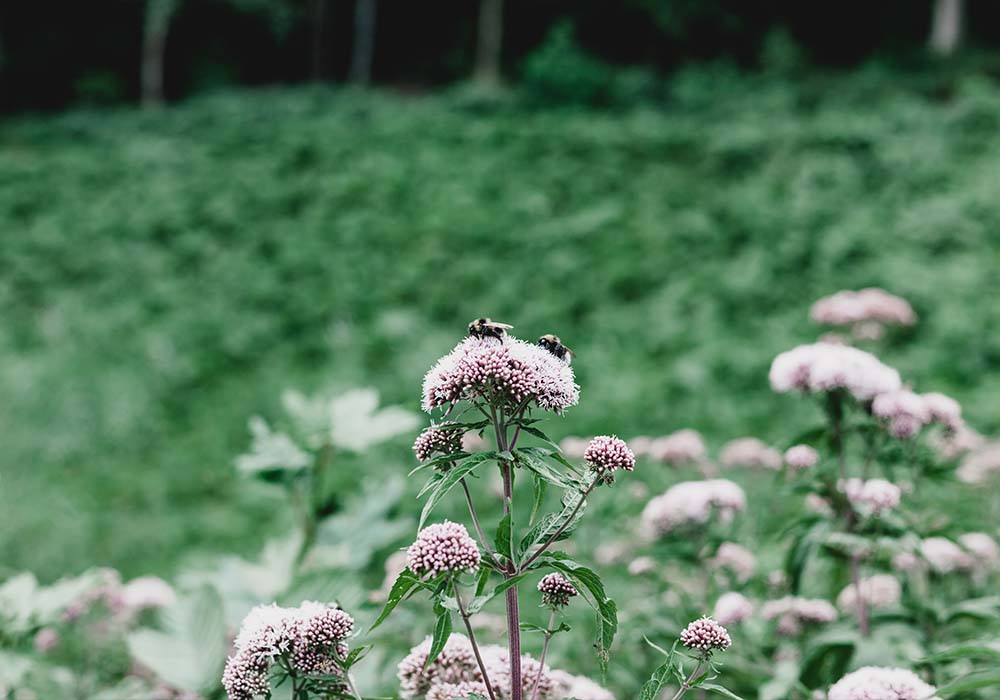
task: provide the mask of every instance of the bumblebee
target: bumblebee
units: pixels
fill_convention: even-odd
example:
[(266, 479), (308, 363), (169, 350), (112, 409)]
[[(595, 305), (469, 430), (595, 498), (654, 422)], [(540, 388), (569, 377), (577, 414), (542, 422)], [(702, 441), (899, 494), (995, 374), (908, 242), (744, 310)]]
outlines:
[(507, 324), (493, 321), (489, 318), (477, 318), (468, 324), (468, 335), (471, 337), (482, 338), (491, 337), (499, 339), (503, 338), (507, 331), (514, 326)]
[(570, 364), (575, 353), (562, 343), (558, 336), (551, 334), (545, 334), (538, 339), (537, 344), (548, 351), (559, 359), (563, 360), (566, 364)]

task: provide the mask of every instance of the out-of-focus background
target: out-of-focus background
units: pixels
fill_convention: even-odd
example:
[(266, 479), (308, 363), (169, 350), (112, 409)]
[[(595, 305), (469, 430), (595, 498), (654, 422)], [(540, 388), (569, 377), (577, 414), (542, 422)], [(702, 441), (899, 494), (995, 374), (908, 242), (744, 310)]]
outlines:
[[(780, 442), (811, 418), (797, 402), (775, 400), (766, 380), (773, 355), (822, 333), (808, 318), (809, 302), (842, 288), (879, 286), (910, 300), (921, 320), (884, 338), (878, 354), (920, 385), (958, 397), (970, 424), (989, 435), (1000, 428), (1000, 6), (984, 1), (804, 3), (709, 0), (391, 2), (384, 0), (124, 0), (98, 3), (3, 3), (0, 16), (0, 573), (30, 570), (44, 583), (100, 564), (134, 575), (174, 576), (192, 557), (222, 551), (255, 556), (266, 539), (293, 526), (271, 492), (240, 477), (232, 460), (247, 449), (249, 416), (280, 416), (280, 394), (377, 387), (384, 402), (418, 410), (420, 377), (480, 314), (510, 322), (523, 338), (556, 331), (575, 351), (582, 404), (547, 426), (552, 436), (616, 431), (628, 437), (695, 427), (713, 446), (744, 433)], [(407, 435), (337, 463), (334, 487), (345, 502), (369, 480), (404, 474), (414, 465)], [(410, 482), (401, 508), (417, 512)]]

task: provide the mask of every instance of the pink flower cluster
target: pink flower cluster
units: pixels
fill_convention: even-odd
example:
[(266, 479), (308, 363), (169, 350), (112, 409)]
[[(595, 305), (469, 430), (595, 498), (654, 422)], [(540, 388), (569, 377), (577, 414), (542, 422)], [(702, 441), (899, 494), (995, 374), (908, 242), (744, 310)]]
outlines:
[(540, 581), (537, 587), (538, 591), (542, 593), (542, 599), (543, 605), (552, 608), (557, 608), (566, 606), (571, 598), (578, 595), (578, 591), (566, 577), (559, 573), (550, 573), (543, 577)]
[(706, 446), (702, 437), (697, 431), (690, 429), (682, 429), (673, 433), (650, 440), (646, 446), (646, 452), (651, 458), (673, 466), (680, 466), (701, 461), (705, 458), (707, 453)]
[(968, 454), (956, 471), (957, 478), (965, 483), (974, 484), (981, 484), (987, 481), (1000, 471), (1000, 441), (992, 441), (981, 445)]
[(852, 612), (858, 608), (859, 602), (858, 588), (860, 588), (860, 600), (872, 608), (887, 608), (896, 605), (900, 600), (902, 592), (900, 583), (895, 577), (887, 574), (877, 574), (859, 581), (861, 586), (857, 587), (852, 583), (845, 587), (839, 594), (836, 601), (837, 607), (844, 612)]
[(857, 291), (843, 290), (815, 302), (810, 309), (810, 318), (816, 323), (832, 326), (845, 326), (868, 321), (889, 325), (913, 325), (916, 321), (916, 315), (911, 306), (905, 299), (891, 294), (880, 288), (867, 288)]
[(95, 605), (103, 605), (116, 622), (125, 622), (131, 620), (143, 610), (166, 607), (176, 602), (176, 594), (171, 586), (164, 580), (154, 576), (143, 576), (124, 583), (119, 572), (111, 568), (101, 568), (96, 571), (96, 584), (87, 590), (63, 610), (62, 616), (65, 621), (70, 621), (80, 618)]
[(972, 532), (959, 536), (958, 541), (962, 547), (973, 555), (979, 568), (986, 569), (995, 568), (1000, 561), (1000, 547), (994, 539), (986, 533)]
[(857, 509), (876, 516), (884, 512), (895, 508), (899, 505), (901, 498), (901, 489), (890, 482), (880, 478), (865, 480), (855, 477), (837, 482), (839, 490), (844, 493), (850, 503)]
[(727, 592), (717, 599), (713, 612), (713, 616), (721, 625), (729, 625), (742, 622), (753, 615), (754, 607), (750, 600), (740, 593), (736, 592)]
[[(431, 700), (461, 698), (473, 693), (486, 695), (486, 688), (470, 640), (462, 634), (452, 633), (440, 655), (430, 664), (426, 663), (431, 645), (429, 637), (420, 644), (412, 648), (410, 652), (397, 666), (397, 676), (400, 682), (400, 697), (404, 700)], [(510, 700), (511, 682), (507, 649), (496, 645), (485, 645), (480, 650), (492, 689), (499, 700)], [(556, 700), (567, 696), (564, 689), (575, 684), (586, 686), (578, 677), (549, 669), (541, 666), (538, 697), (542, 700)], [(521, 655), (523, 694), (529, 698), (541, 665), (529, 655)], [(590, 687), (589, 696), (595, 700), (609, 700), (610, 696), (600, 694)], [(583, 699), (584, 695), (574, 696)]]
[(624, 441), (614, 436), (601, 435), (592, 439), (584, 453), (584, 461), (602, 483), (609, 484), (614, 483), (616, 471), (633, 471), (635, 466), (635, 455)]
[(741, 487), (731, 481), (723, 479), (681, 482), (673, 486), (663, 494), (650, 500), (645, 507), (641, 516), (641, 527), (644, 534), (651, 536), (661, 536), (686, 527), (703, 525), (708, 522), (714, 512), (718, 512), (720, 519), (727, 521), (732, 519), (736, 513), (744, 510), (746, 506), (746, 497)]
[(420, 531), (416, 540), (407, 550), (407, 566), (414, 573), (422, 577), (426, 576), (433, 577), (444, 572), (471, 572), (478, 568), (481, 556), (477, 545), (463, 525), (449, 521), (431, 525)]
[(554, 698), (572, 698), (576, 700), (615, 700), (613, 695), (608, 690), (586, 677), (573, 675), (561, 670), (552, 670), (549, 674), (554, 684), (554, 689), (552, 694)]
[(920, 547), (920, 554), (934, 572), (941, 574), (945, 574), (957, 571), (971, 570), (975, 563), (973, 557), (952, 541), (943, 537), (932, 537), (922, 540)]
[(680, 640), (684, 646), (701, 651), (705, 654), (710, 654), (714, 651), (727, 649), (733, 644), (728, 632), (723, 626), (713, 619), (706, 616), (691, 622), (680, 634)]
[(847, 674), (830, 688), (827, 695), (828, 700), (938, 700), (935, 687), (926, 683), (915, 674), (907, 669), (867, 666)]
[(416, 439), (412, 448), (418, 460), (425, 461), (437, 455), (451, 455), (462, 451), (464, 432), (459, 424), (451, 421), (446, 421), (437, 425), (431, 426), (424, 430)]
[(353, 631), (354, 619), (341, 609), (306, 600), (299, 608), (285, 608), (274, 605), (256, 606), (246, 617), (234, 642), (234, 655), (228, 659), (221, 680), (230, 700), (250, 700), (256, 696), (269, 694), (268, 673), (272, 665), (281, 657), (289, 658), (297, 672), (306, 675), (337, 675), (340, 669), (337, 660), (347, 655), (346, 640)]
[(800, 444), (790, 447), (784, 454), (784, 462), (791, 470), (796, 472), (808, 469), (816, 465), (819, 459), (819, 455), (815, 449), (807, 445)]
[(757, 469), (780, 470), (782, 466), (782, 456), (779, 451), (754, 437), (742, 437), (730, 441), (724, 445), (719, 459), (724, 467), (745, 467)]
[(801, 598), (792, 596), (787, 596), (779, 599), (768, 601), (761, 607), (761, 616), (766, 620), (777, 619), (777, 631), (783, 636), (792, 636), (801, 632), (803, 624), (821, 624), (833, 622), (837, 617), (836, 608), (826, 600)]
[(898, 439), (907, 439), (913, 437), (925, 426), (931, 423), (941, 423), (953, 431), (962, 425), (961, 409), (958, 403), (946, 395), (934, 392), (921, 395), (905, 389), (877, 395), (872, 403), (872, 414), (887, 422), (890, 434)]
[(770, 367), (769, 378), (773, 390), (779, 393), (787, 393), (795, 390), (815, 393), (845, 389), (858, 401), (868, 401), (880, 394), (898, 390), (901, 386), (901, 380), (896, 370), (883, 364), (872, 354), (847, 346), (820, 342), (798, 346), (777, 356)]
[(746, 548), (738, 544), (730, 542), (724, 542), (718, 548), (714, 557), (709, 562), (714, 567), (729, 570), (740, 583), (744, 583), (752, 577), (756, 566), (756, 560), (752, 552)]
[(570, 366), (543, 348), (505, 335), (502, 339), (469, 337), (462, 341), (447, 355), (438, 360), (424, 377), (422, 407), (427, 413), (438, 407), (457, 403), (462, 400), (475, 400), (488, 394), (501, 396), (509, 405), (519, 405), (526, 401), (532, 401), (543, 409), (558, 413), (578, 402), (579, 390)]

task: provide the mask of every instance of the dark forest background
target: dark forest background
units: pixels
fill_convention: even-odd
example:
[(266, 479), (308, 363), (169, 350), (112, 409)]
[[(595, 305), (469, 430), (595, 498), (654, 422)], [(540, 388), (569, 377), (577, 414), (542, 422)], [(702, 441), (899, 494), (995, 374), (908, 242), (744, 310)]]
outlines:
[[(0, 3), (0, 111), (58, 110), (73, 105), (172, 101), (217, 87), (332, 82), (376, 83), (408, 91), (421, 91), (470, 79), (478, 83), (538, 81), (547, 68), (565, 77), (600, 81), (602, 70), (618, 67), (643, 70), (650, 79), (694, 61), (716, 60), (755, 70), (775, 58), (775, 46), (794, 49), (794, 59), (818, 67), (848, 67), (864, 61), (883, 60), (904, 68), (965, 47), (968, 54), (1000, 43), (1000, 3), (982, 0), (897, 0), (806, 3), (790, 0), (440, 0), (426, 4), (391, 0), (106, 0), (95, 2), (11, 2)], [(609, 97), (597, 86), (584, 91), (583, 98), (598, 102)], [(565, 96), (579, 98), (579, 90), (570, 89)], [(557, 89), (545, 91), (551, 98), (561, 97)]]

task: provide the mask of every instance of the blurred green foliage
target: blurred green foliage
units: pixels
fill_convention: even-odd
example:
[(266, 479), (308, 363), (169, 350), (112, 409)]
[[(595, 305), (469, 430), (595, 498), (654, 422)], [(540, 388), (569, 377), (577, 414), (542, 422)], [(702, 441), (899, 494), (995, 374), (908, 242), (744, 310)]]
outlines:
[[(280, 390), (376, 385), (386, 402), (417, 408), (422, 373), (461, 336), (468, 319), (485, 314), (514, 324), (522, 338), (556, 331), (574, 351), (585, 401), (547, 429), (555, 436), (616, 430), (627, 437), (697, 427), (714, 444), (747, 433), (780, 442), (817, 418), (802, 402), (779, 400), (768, 389), (766, 373), (773, 355), (821, 333), (806, 318), (811, 300), (838, 289), (880, 285), (911, 300), (921, 317), (917, 327), (891, 335), (878, 351), (920, 389), (950, 392), (962, 402), (971, 425), (985, 432), (1000, 430), (1000, 197), (1000, 95), (992, 81), (972, 77), (945, 91), (932, 76), (890, 74), (877, 67), (796, 84), (773, 73), (751, 76), (720, 65), (682, 71), (667, 85), (663, 103), (604, 111), (531, 107), (515, 93), (483, 104), (458, 93), (429, 98), (311, 89), (217, 95), (154, 115), (128, 111), (86, 111), (0, 124), (0, 305), (5, 311), (0, 333), (0, 511), (4, 528), (0, 562), (12, 569), (32, 569), (44, 580), (101, 563), (129, 574), (169, 571), (191, 550), (256, 552), (267, 534), (292, 527), (272, 496), (240, 482), (231, 461), (248, 445), (247, 417), (277, 415)], [(373, 474), (404, 473), (414, 464), (404, 439), (362, 458), (345, 456), (336, 477), (344, 490)], [(572, 89), (586, 93), (595, 79), (585, 76)]]

